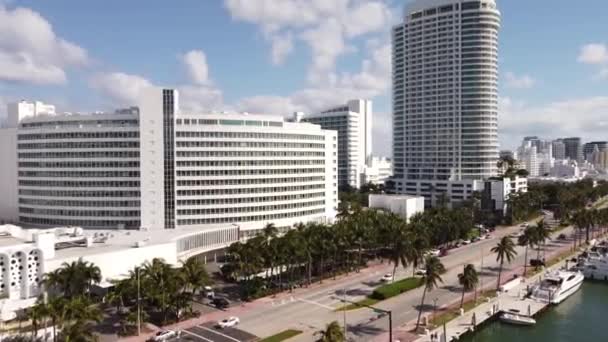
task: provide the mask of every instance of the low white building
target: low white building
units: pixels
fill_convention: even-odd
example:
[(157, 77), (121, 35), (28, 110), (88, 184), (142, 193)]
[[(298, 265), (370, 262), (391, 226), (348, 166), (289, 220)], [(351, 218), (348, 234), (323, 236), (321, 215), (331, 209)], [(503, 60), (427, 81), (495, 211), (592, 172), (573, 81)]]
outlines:
[(383, 157), (369, 157), (366, 165), (361, 176), (362, 177), (361, 184), (365, 184), (369, 183), (376, 184), (384, 184), (392, 176), (393, 172), (392, 163), (390, 159)]
[(230, 225), (207, 230), (180, 228), (169, 230), (106, 230), (90, 231), (77, 227), (67, 227), (44, 229), (26, 229), (13, 225), (0, 225), (0, 266), (3, 270), (0, 274), (0, 320), (5, 321), (13, 319), (18, 311), (32, 306), (42, 292), (40, 284), (44, 274), (60, 268), (63, 263), (70, 263), (79, 259), (92, 263), (100, 268), (102, 280), (98, 286), (104, 288), (111, 286), (111, 281), (125, 279), (133, 268), (155, 258), (161, 258), (166, 262), (177, 267), (191, 256), (200, 255), (204, 262), (207, 257), (213, 259), (217, 254), (217, 250), (239, 240), (243, 235), (238, 226)]
[(504, 215), (507, 213), (507, 202), (510, 196), (515, 193), (524, 193), (528, 191), (528, 179), (524, 177), (517, 177), (512, 178), (504, 177), (506, 178), (492, 178), (486, 181), (483, 194), (482, 195), (482, 205), (486, 210), (499, 211)]
[(424, 212), (425, 203), (424, 197), (418, 196), (396, 195), (374, 194), (369, 194), (369, 207), (372, 208), (383, 209), (396, 214), (404, 218), (408, 221), (415, 214)]

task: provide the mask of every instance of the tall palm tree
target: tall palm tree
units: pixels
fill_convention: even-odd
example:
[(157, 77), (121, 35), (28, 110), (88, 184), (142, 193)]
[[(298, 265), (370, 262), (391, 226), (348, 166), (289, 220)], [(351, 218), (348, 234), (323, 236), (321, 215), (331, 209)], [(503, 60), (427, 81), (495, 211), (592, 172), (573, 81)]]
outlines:
[(396, 215), (390, 214), (387, 218), (387, 222), (390, 227), (390, 237), (391, 241), (390, 252), (390, 260), (393, 264), (393, 270), (392, 274), (394, 279), (397, 268), (400, 264), (403, 268), (407, 268), (412, 254), (412, 247), (410, 239), (408, 237), (406, 222)]
[(210, 279), (205, 267), (202, 262), (198, 259), (193, 257), (188, 259), (184, 262), (182, 262), (182, 266), (179, 272), (183, 275), (186, 285), (184, 291), (192, 290), (192, 294), (196, 293), (196, 289), (199, 289), (204, 286), (210, 284)]
[(416, 325), (416, 330), (418, 330), (419, 326), (425, 299), (427, 292), (431, 291), (438, 286), (438, 283), (442, 283), (443, 281), (440, 275), (445, 272), (445, 268), (438, 258), (434, 256), (430, 256), (425, 259), (425, 274), (422, 279), (424, 283), (424, 288), (420, 306), (419, 311), (418, 317)]
[(318, 331), (314, 334), (320, 337), (315, 342), (342, 342), (346, 341), (343, 330), (337, 321), (334, 321), (328, 324), (324, 330)]
[(464, 299), (465, 293), (474, 290), (477, 286), (479, 282), (478, 274), (473, 264), (467, 264), (464, 268), (463, 273), (458, 274), (458, 278), (459, 284), (463, 287), (461, 299), (460, 308), (462, 308), (464, 304)]
[(496, 261), (500, 263), (498, 276), (497, 281), (497, 291), (500, 287), (501, 279), (501, 275), (505, 259), (509, 264), (517, 254), (515, 250), (515, 246), (513, 241), (509, 236), (504, 236), (497, 244), (497, 245), (490, 250), (498, 255)]
[(58, 297), (52, 296), (54, 297), (49, 297), (47, 307), (48, 315), (51, 319), (51, 323), (53, 327), (52, 331), (53, 337), (53, 342), (57, 342), (57, 328), (63, 324), (65, 315), (65, 308), (68, 302), (62, 297)]
[(150, 299), (155, 301), (159, 308), (162, 314), (163, 322), (165, 322), (168, 314), (169, 306), (168, 296), (172, 293), (174, 283), (176, 275), (171, 266), (159, 258), (155, 258), (151, 261), (144, 263), (141, 273), (144, 280), (144, 287), (149, 294)]
[(525, 229), (523, 234), (518, 237), (518, 245), (523, 246), (525, 246), (524, 264), (524, 268), (523, 277), (525, 277), (526, 276), (528, 255), (528, 247), (533, 246), (536, 242), (536, 235), (533, 228), (529, 227)]
[(540, 247), (542, 243), (543, 249), (544, 254), (546, 250), (546, 241), (551, 235), (548, 227), (543, 220), (542, 220), (537, 223), (537, 225), (532, 227), (534, 236), (533, 240), (537, 247), (537, 259), (541, 258), (540, 257)]
[(39, 326), (41, 322), (44, 323), (44, 327), (46, 331), (46, 321), (49, 316), (49, 311), (47, 306), (40, 299), (34, 306), (27, 310), (27, 317), (31, 320), (32, 324), (32, 340), (36, 338), (36, 335), (40, 327)]

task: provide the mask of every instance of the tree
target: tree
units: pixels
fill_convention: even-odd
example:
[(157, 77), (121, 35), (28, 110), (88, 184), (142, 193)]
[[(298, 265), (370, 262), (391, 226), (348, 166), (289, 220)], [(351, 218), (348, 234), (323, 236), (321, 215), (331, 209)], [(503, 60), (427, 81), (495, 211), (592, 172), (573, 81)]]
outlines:
[(550, 236), (551, 234), (543, 219), (537, 223), (537, 225), (532, 227), (533, 240), (537, 247), (537, 259), (541, 258), (540, 257), (540, 247), (542, 243), (543, 249), (543, 253), (545, 253), (546, 247), (545, 249), (546, 241)]
[(193, 295), (196, 291), (196, 289), (200, 289), (202, 287), (211, 283), (209, 276), (204, 266), (199, 259), (195, 258), (190, 258), (183, 262), (180, 271), (185, 281), (186, 285), (184, 291), (191, 290)]
[(523, 277), (527, 276), (526, 275), (527, 266), (528, 252), (528, 247), (533, 246), (536, 242), (536, 238), (534, 230), (532, 227), (529, 227), (525, 229), (523, 234), (518, 237), (518, 245), (523, 246), (525, 246), (524, 265), (524, 270)]
[(328, 324), (324, 330), (317, 331), (314, 335), (320, 337), (315, 341), (320, 342), (344, 342), (345, 338), (344, 333), (342, 328), (336, 320)]
[(434, 256), (430, 256), (425, 259), (425, 274), (422, 278), (424, 285), (423, 295), (420, 304), (418, 317), (416, 325), (416, 330), (418, 330), (422, 313), (424, 306), (425, 297), (427, 293), (431, 291), (438, 286), (438, 283), (442, 283), (443, 281), (440, 275), (445, 272), (445, 268), (438, 258)]
[(496, 246), (491, 249), (492, 252), (497, 254), (497, 258), (496, 261), (500, 263), (498, 276), (497, 281), (497, 291), (500, 287), (501, 279), (501, 275), (503, 267), (505, 260), (510, 263), (516, 255), (515, 246), (512, 239), (507, 236), (503, 236)]
[(478, 274), (473, 264), (467, 264), (464, 268), (463, 273), (458, 274), (458, 278), (459, 284), (463, 287), (461, 299), (460, 308), (462, 308), (464, 304), (464, 299), (465, 293), (474, 290), (477, 286), (479, 282)]
[(92, 284), (101, 282), (101, 273), (100, 268), (89, 262), (85, 261), (81, 258), (70, 263), (63, 263), (60, 268), (52, 272), (46, 274), (43, 281), (46, 286), (55, 292), (60, 293), (68, 298), (89, 294)]
[(40, 327), (39, 326), (42, 321), (46, 331), (46, 321), (49, 316), (48, 308), (43, 302), (39, 300), (34, 306), (27, 310), (27, 317), (31, 320), (33, 329), (32, 334), (32, 340), (36, 338), (36, 335)]
[(403, 268), (407, 268), (410, 260), (412, 246), (408, 237), (406, 223), (399, 216), (392, 214), (387, 214), (386, 218), (386, 222), (390, 230), (390, 239), (392, 242), (390, 249), (390, 259), (393, 264), (393, 279), (394, 279), (397, 268), (400, 264)]

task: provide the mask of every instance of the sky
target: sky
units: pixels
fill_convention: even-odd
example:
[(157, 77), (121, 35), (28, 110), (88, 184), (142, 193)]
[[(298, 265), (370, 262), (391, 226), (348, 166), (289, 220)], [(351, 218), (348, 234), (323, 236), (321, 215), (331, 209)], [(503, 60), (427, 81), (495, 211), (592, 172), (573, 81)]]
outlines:
[[(375, 155), (391, 156), (391, 65), (390, 28), (401, 20), (405, 0), (182, 0), (178, 1), (144, 0), (0, 0), (0, 116), (4, 115), (5, 103), (22, 99), (49, 102), (66, 111), (112, 110), (117, 107), (132, 105), (141, 90), (151, 85), (178, 88), (182, 108), (189, 111), (230, 110), (283, 115), (298, 111), (311, 112), (342, 103), (351, 98), (368, 98), (374, 101), (373, 138)], [(496, 0), (502, 15), (500, 46), (499, 134), (502, 148), (511, 149), (518, 145), (523, 136), (536, 135), (547, 138), (582, 136), (584, 140), (607, 140), (608, 133), (608, 0), (586, 0), (579, 2), (560, 0)]]

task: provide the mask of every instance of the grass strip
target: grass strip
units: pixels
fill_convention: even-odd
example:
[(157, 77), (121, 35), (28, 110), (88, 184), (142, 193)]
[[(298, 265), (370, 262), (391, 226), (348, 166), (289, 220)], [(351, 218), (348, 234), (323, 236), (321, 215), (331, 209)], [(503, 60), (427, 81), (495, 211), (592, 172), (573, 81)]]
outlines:
[(370, 306), (387, 299), (394, 297), (424, 285), (420, 277), (410, 277), (391, 283), (383, 285), (374, 290), (374, 292), (366, 298), (354, 303), (353, 303), (337, 308), (336, 311), (348, 311), (363, 308), (361, 307)]
[(279, 333), (260, 340), (260, 342), (277, 342), (284, 341), (290, 338), (298, 335), (302, 333), (303, 332), (299, 330), (289, 329)]

